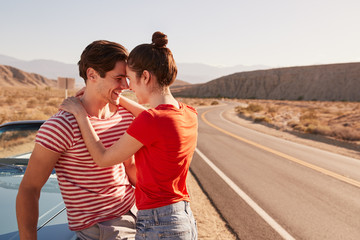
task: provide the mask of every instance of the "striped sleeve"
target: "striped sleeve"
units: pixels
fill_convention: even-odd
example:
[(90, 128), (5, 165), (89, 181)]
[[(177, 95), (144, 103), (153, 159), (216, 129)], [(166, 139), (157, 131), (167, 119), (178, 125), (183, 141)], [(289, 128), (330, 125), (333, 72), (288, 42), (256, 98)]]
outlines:
[(62, 153), (68, 149), (73, 145), (74, 133), (74, 124), (78, 125), (77, 124), (76, 120), (73, 115), (63, 111), (59, 111), (56, 115), (53, 116), (42, 125), (38, 132), (36, 137), (35, 142), (40, 144), (44, 147), (48, 149), (58, 153)]

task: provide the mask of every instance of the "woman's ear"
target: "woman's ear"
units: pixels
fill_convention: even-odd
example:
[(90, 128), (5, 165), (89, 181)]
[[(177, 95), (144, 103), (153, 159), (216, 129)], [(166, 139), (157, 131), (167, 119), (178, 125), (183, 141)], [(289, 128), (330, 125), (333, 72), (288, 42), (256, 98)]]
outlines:
[(144, 70), (142, 75), (144, 79), (144, 82), (147, 86), (148, 82), (149, 84), (151, 80), (151, 76), (152, 76), (150, 72), (146, 70)]

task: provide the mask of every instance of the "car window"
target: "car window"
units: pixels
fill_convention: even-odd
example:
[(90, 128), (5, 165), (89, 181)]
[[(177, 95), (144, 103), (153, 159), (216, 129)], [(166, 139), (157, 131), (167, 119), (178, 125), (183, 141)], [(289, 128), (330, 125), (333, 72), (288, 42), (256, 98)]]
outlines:
[(37, 131), (36, 129), (32, 130), (22, 129), (8, 129), (0, 133), (0, 174), (13, 174), (22, 173), (25, 171), (29, 158), (34, 147), (35, 142), (34, 142)]
[(37, 131), (35, 130), (15, 130), (11, 131), (7, 131), (3, 132), (0, 136), (0, 157), (3, 158), (7, 157), (20, 155), (20, 156), (24, 154), (29, 153), (33, 150), (34, 146), (34, 142)]

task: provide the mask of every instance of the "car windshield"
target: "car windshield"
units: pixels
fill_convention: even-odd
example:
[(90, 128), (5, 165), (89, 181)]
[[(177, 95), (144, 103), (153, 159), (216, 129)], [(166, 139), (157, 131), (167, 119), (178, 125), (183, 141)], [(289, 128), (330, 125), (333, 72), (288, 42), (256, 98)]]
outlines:
[(7, 129), (7, 131), (0, 132), (0, 174), (23, 174), (26, 168), (29, 158), (34, 147), (34, 140), (36, 135), (37, 129), (23, 129), (15, 128), (13, 129)]

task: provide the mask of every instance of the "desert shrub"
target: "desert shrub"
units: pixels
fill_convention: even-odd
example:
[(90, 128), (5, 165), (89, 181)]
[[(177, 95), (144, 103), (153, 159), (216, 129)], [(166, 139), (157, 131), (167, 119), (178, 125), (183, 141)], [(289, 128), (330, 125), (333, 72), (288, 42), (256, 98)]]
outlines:
[(274, 113), (278, 111), (278, 108), (270, 106), (271, 107), (268, 107), (267, 111), (270, 113)]
[(52, 99), (49, 99), (46, 103), (46, 105), (54, 107), (59, 107), (60, 103), (61, 105), (62, 99), (50, 98)]
[(0, 117), (0, 124), (1, 124), (5, 123), (6, 119), (7, 119), (6, 114), (2, 114), (1, 112)]
[(247, 113), (252, 113), (259, 112), (263, 110), (263, 107), (261, 105), (250, 103), (247, 107), (239, 106), (235, 107), (235, 111), (238, 113), (242, 114)]
[(13, 96), (8, 96), (5, 100), (4, 102), (8, 105), (14, 105), (16, 101), (15, 100)]
[(318, 125), (313, 131), (314, 134), (317, 134), (326, 136), (330, 136), (332, 132), (330, 127), (326, 125)]
[(309, 133), (315, 133), (315, 129), (318, 127), (314, 124), (307, 124), (304, 129), (304, 132)]
[(211, 105), (218, 105), (220, 103), (217, 101), (213, 101), (212, 100)]
[(345, 140), (350, 141), (359, 141), (360, 139), (360, 131), (352, 129), (352, 128), (342, 126), (338, 125), (340, 126), (333, 127), (332, 130), (331, 136)]
[(49, 115), (44, 113), (45, 112), (39, 111), (34, 111), (29, 114), (27, 114), (26, 119), (33, 120), (47, 120), (49, 117)]
[(303, 112), (300, 117), (300, 121), (304, 121), (317, 119), (317, 115), (314, 109), (310, 109), (308, 110)]
[(41, 110), (45, 115), (50, 116), (54, 115), (57, 111), (58, 113), (58, 107), (56, 106), (45, 106), (41, 108)]
[(261, 105), (257, 104), (249, 104), (247, 108), (246, 106), (246, 111), (251, 112), (259, 112), (263, 110), (263, 107)]
[(33, 98), (32, 98), (28, 100), (26, 105), (28, 109), (29, 108), (35, 108), (36, 107), (38, 102), (37, 99)]
[(263, 122), (270, 123), (271, 121), (268, 117), (264, 116), (258, 116), (254, 118), (253, 121), (257, 123)]

